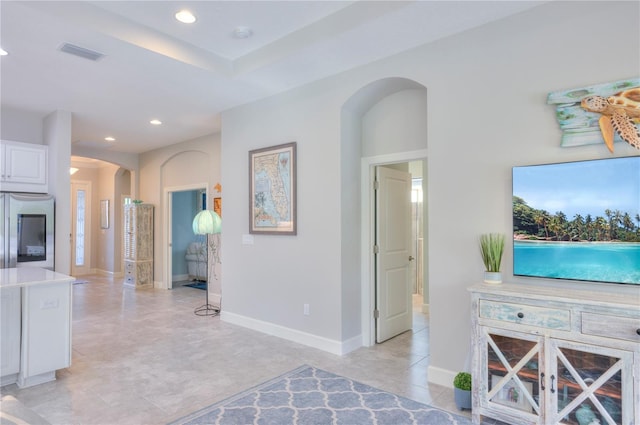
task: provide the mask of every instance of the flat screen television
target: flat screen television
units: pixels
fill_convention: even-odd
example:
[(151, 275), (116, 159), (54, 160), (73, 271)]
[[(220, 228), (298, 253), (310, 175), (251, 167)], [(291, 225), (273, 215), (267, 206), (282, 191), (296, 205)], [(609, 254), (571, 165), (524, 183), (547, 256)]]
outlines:
[(550, 164), (513, 167), (513, 275), (520, 276), (629, 284), (640, 285), (640, 156)]

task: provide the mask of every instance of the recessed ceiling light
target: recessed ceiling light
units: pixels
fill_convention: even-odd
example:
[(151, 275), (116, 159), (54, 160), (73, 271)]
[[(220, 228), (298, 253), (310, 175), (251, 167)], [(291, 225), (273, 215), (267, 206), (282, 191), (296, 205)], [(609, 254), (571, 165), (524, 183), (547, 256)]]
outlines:
[(110, 142), (116, 141), (115, 140), (115, 138), (108, 136), (110, 137), (105, 137), (105, 139), (103, 140)]
[(0, 56), (4, 56), (8, 55), (8, 52), (1, 48), (0, 49)]
[(243, 39), (251, 37), (253, 33), (252, 29), (246, 26), (237, 26), (233, 31), (233, 37), (239, 39)]
[(150, 124), (155, 125), (161, 125), (162, 123), (161, 121), (157, 119), (154, 119), (150, 121)]
[(196, 18), (190, 11), (186, 10), (181, 10), (175, 14), (175, 18), (179, 21), (183, 23), (190, 24), (195, 22)]

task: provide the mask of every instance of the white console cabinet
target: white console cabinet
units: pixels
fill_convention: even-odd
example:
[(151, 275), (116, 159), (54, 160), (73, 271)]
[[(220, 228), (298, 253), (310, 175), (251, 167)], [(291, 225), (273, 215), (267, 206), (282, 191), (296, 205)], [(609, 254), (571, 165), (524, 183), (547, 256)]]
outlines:
[(48, 162), (48, 146), (35, 144), (16, 142), (0, 141), (0, 183), (3, 191), (41, 193), (48, 193), (48, 177), (47, 172)]
[(632, 290), (614, 294), (602, 288), (596, 291), (518, 284), (477, 285), (470, 288), (472, 300), (473, 342), (472, 380), (473, 384), (473, 423), (479, 425), (482, 415), (513, 424), (538, 424), (587, 425), (606, 424), (627, 425), (640, 424), (640, 291)]

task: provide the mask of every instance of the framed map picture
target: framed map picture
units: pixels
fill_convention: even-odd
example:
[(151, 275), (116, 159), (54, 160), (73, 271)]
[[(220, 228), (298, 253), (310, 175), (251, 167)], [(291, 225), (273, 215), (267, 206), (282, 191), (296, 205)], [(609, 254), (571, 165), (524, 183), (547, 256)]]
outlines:
[(249, 234), (296, 235), (297, 231), (296, 206), (296, 142), (249, 151)]

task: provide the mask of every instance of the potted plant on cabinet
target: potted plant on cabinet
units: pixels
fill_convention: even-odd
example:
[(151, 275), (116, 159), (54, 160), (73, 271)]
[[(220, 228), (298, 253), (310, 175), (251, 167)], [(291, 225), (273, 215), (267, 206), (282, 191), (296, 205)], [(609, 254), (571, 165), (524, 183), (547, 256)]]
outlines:
[(453, 384), (454, 386), (454, 398), (456, 406), (460, 410), (467, 409), (471, 409), (471, 374), (467, 372), (459, 372), (454, 378)]
[(480, 248), (483, 261), (485, 267), (484, 282), (490, 284), (498, 284), (502, 283), (501, 272), (501, 262), (504, 250), (505, 237), (504, 234), (494, 233), (489, 233), (480, 235)]

